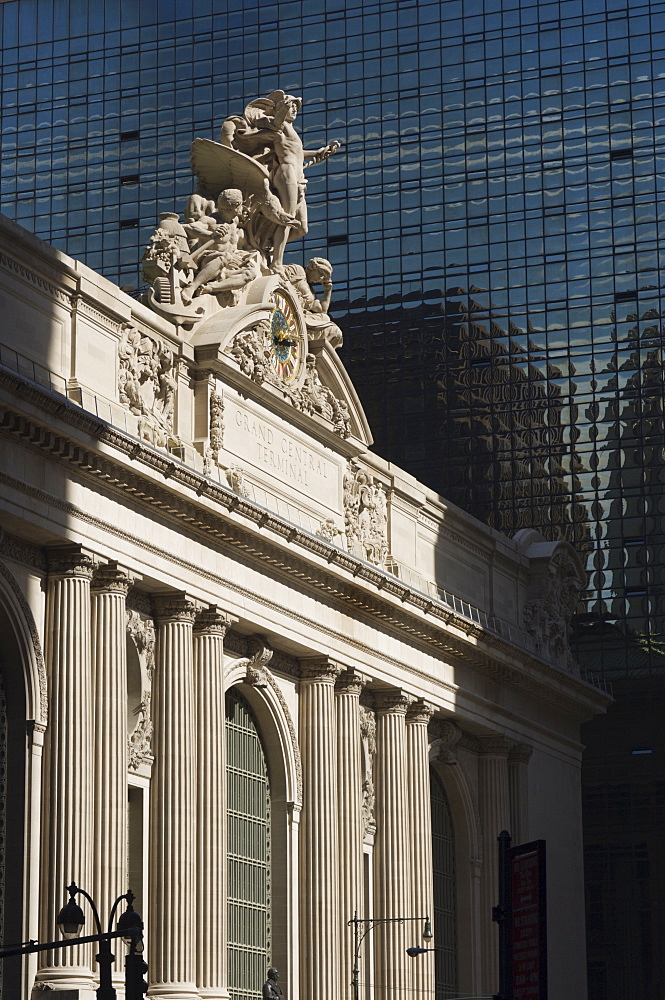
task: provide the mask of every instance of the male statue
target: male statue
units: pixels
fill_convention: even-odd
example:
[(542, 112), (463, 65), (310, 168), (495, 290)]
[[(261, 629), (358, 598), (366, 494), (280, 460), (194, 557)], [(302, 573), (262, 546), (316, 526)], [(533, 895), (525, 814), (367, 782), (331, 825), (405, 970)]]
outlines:
[(296, 226), (282, 225), (275, 238), (273, 262), (281, 266), (290, 228), (297, 228), (299, 237), (305, 235), (308, 229), (305, 195), (306, 183), (304, 169), (326, 159), (339, 149), (340, 143), (336, 140), (316, 150), (306, 150), (293, 124), (302, 105), (302, 100), (277, 89), (266, 98), (260, 98), (248, 105), (243, 116), (229, 116), (221, 127), (221, 143), (249, 155), (266, 164), (270, 175), (270, 182), (277, 195), (285, 213), (296, 220)]
[(262, 990), (263, 1000), (285, 1000), (282, 988), (278, 984), (279, 974), (278, 970), (274, 968), (270, 968), (267, 973), (268, 978), (264, 984)]

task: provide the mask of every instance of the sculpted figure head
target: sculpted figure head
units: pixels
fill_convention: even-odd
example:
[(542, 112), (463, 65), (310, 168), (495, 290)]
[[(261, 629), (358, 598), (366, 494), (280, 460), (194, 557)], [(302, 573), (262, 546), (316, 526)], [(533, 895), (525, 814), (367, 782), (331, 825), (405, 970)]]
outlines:
[(273, 103), (275, 124), (279, 125), (285, 122), (293, 122), (300, 110), (302, 105), (302, 99), (288, 94), (281, 90), (277, 90), (268, 95), (267, 100)]
[(308, 263), (305, 270), (308, 282), (312, 284), (320, 283), (324, 285), (330, 281), (332, 276), (332, 265), (328, 260), (318, 257), (314, 257)]
[(223, 217), (225, 221), (231, 221), (239, 215), (243, 202), (243, 197), (242, 193), (239, 189), (229, 188), (222, 191), (218, 197), (217, 202), (217, 210)]
[(215, 211), (215, 206), (214, 202), (194, 192), (188, 199), (185, 210), (185, 217), (187, 222), (194, 222), (206, 215), (210, 215)]

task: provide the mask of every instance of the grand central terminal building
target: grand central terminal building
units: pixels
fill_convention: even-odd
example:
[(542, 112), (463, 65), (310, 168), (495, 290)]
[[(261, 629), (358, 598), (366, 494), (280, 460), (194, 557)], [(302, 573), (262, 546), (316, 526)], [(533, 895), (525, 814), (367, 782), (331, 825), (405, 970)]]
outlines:
[[(191, 156), (200, 183), (184, 214), (165, 212), (142, 262), (149, 289), (141, 302), (4, 218), (0, 222), (0, 476), (1, 788), (0, 910), (5, 942), (57, 940), (56, 917), (72, 880), (92, 894), (104, 919), (117, 896), (131, 887), (145, 925), (150, 996), (164, 1000), (259, 998), (268, 967), (277, 967), (287, 1000), (351, 1000), (356, 944), (350, 919), (378, 920), (359, 950), (358, 1000), (486, 996), (498, 990), (498, 937), (491, 910), (498, 903), (497, 836), (505, 828), (517, 844), (543, 838), (547, 845), (549, 1000), (586, 997), (579, 725), (607, 708), (609, 696), (583, 680), (568, 650), (568, 624), (586, 577), (574, 548), (525, 529), (511, 540), (480, 523), (369, 451), (372, 438), (358, 398), (336, 353), (342, 334), (328, 314), (332, 281), (329, 263), (317, 257), (306, 268), (281, 262), (285, 241), (304, 224), (301, 206), (265, 197), (258, 179), (239, 175), (228, 123), (225, 145), (199, 140)], [(90, 1000), (98, 980), (92, 945), (77, 945), (3, 962), (3, 996), (27, 999), (51, 991)], [(420, 944), (424, 917), (432, 921), (435, 950), (410, 959), (405, 948)], [(116, 946), (119, 991), (122, 983), (121, 945)]]

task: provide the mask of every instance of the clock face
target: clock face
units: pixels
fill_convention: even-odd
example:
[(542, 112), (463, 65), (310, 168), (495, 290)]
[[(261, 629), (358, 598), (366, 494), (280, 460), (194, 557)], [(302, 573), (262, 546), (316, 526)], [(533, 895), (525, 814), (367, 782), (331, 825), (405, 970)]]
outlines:
[(279, 289), (272, 292), (271, 299), (274, 308), (271, 318), (271, 327), (269, 335), (271, 341), (270, 350), (271, 362), (276, 375), (284, 381), (291, 381), (297, 377), (302, 363), (303, 349), (302, 337), (298, 331), (298, 325), (295, 311), (286, 295)]

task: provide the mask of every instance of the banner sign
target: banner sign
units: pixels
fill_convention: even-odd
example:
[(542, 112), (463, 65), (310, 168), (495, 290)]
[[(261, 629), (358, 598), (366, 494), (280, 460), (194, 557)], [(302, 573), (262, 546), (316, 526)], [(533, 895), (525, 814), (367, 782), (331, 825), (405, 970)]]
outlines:
[(512, 991), (510, 995), (513, 1000), (547, 1000), (547, 965), (545, 841), (540, 840), (508, 849), (510, 908), (511, 913)]

